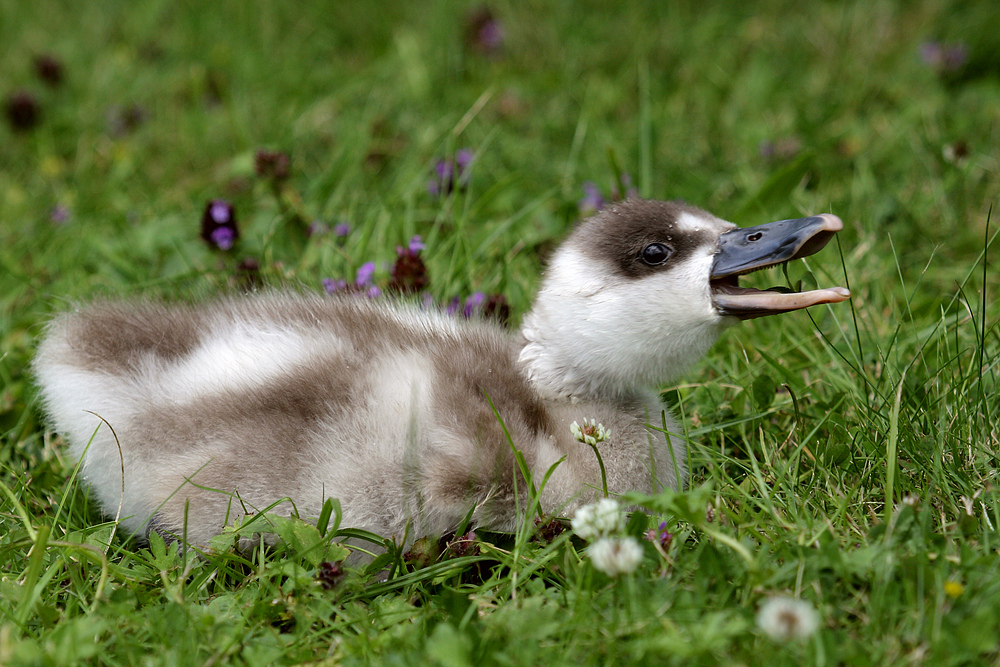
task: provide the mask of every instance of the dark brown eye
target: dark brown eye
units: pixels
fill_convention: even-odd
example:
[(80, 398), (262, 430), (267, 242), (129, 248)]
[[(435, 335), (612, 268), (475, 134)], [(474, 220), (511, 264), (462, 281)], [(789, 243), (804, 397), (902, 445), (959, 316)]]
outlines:
[(673, 249), (665, 244), (659, 243), (651, 243), (642, 250), (641, 258), (644, 263), (650, 266), (657, 266), (663, 264), (673, 253)]

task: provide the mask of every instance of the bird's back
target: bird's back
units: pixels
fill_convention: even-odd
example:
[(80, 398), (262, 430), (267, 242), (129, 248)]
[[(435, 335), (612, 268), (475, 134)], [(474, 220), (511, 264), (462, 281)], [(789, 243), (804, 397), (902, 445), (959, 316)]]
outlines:
[(189, 540), (202, 542), (245, 511), (257, 511), (287, 496), (297, 501), (300, 513), (316, 512), (325, 497), (338, 497), (345, 509), (345, 521), (386, 534), (401, 532), (409, 517), (422, 517), (421, 532), (446, 531), (477, 502), (483, 515), (508, 512), (490, 505), (512, 501), (511, 454), (502, 426), (531, 453), (548, 429), (546, 408), (517, 368), (514, 340), (492, 325), (456, 322), (440, 314), (382, 305), (350, 297), (336, 299), (288, 294), (225, 300), (202, 306), (106, 303), (89, 306), (55, 319), (38, 351), (36, 368), (46, 409), (84, 463), (83, 473), (106, 511), (114, 515), (122, 498), (124, 525), (136, 532), (151, 527), (182, 534), (186, 499)]

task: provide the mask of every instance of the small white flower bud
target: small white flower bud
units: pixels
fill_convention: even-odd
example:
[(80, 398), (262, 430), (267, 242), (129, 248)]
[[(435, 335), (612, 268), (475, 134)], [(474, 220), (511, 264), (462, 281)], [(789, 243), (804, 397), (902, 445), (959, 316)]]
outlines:
[(609, 498), (603, 498), (597, 502), (580, 508), (576, 513), (572, 521), (572, 526), (575, 533), (582, 538), (589, 541), (610, 535), (623, 532), (625, 528), (625, 517), (617, 501)]
[(641, 545), (632, 537), (622, 538), (603, 538), (593, 543), (588, 549), (588, 553), (595, 567), (609, 576), (614, 577), (634, 571), (642, 561), (643, 553)]
[(814, 634), (819, 625), (819, 615), (808, 601), (783, 597), (774, 597), (767, 600), (761, 607), (756, 618), (757, 626), (765, 633), (776, 641), (787, 641), (793, 639), (804, 639)]

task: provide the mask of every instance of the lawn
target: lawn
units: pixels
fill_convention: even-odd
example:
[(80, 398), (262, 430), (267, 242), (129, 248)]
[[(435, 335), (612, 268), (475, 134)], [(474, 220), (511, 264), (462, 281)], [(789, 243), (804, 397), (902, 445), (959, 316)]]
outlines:
[[(992, 1), (671, 3), (552, 2), (492, 3), (220, 2), (0, 3), (0, 551), (0, 664), (727, 664), (998, 664), (1000, 658), (1000, 490), (996, 489), (1000, 273), (994, 268), (1000, 185), (1000, 37)], [(28, 365), (46, 320), (75, 302), (111, 295), (196, 300), (257, 287), (316, 291), (374, 268), (370, 283), (386, 292), (398, 250), (420, 235), (429, 302), (473, 309), (479, 295), (508, 304), (514, 327), (528, 308), (549, 252), (589, 207), (633, 190), (643, 197), (685, 200), (743, 226), (823, 212), (839, 214), (846, 227), (824, 251), (793, 266), (752, 275), (754, 285), (850, 286), (850, 302), (740, 324), (663, 397), (686, 427), (692, 473), (687, 490), (645, 498), (625, 529), (644, 546), (639, 569), (613, 579), (595, 568), (583, 540), (528, 520), (519, 535), (478, 534), (475, 544), (422, 542), (407, 555), (393, 548), (369, 567), (339, 568), (336, 538), (351, 534), (334, 512), (318, 525), (275, 519), (278, 546), (241, 552), (230, 535), (204, 556), (128, 539), (90, 500), (61, 438), (45, 429)], [(801, 639), (772, 636), (757, 614), (774, 598), (795, 598), (816, 614), (818, 628)], [(214, 199), (233, 205), (239, 239), (202, 239), (202, 217)], [(670, 540), (645, 540), (663, 521)]]

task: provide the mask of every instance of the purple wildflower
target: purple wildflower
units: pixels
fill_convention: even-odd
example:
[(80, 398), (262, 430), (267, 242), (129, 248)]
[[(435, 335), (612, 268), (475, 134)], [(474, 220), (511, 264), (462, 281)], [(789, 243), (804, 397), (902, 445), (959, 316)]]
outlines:
[(15, 131), (27, 131), (35, 127), (41, 119), (41, 108), (35, 97), (25, 91), (18, 91), (7, 98), (5, 107), (7, 117), (10, 124)]
[(371, 285), (376, 268), (375, 263), (373, 262), (365, 262), (357, 271), (355, 284), (360, 287), (366, 287)]
[(545, 544), (551, 543), (554, 539), (564, 532), (566, 527), (564, 523), (555, 518), (549, 519), (546, 517), (535, 517), (534, 524), (536, 528), (536, 532), (533, 538)]
[(454, 186), (453, 171), (452, 163), (442, 160), (436, 163), (434, 167), (434, 172), (436, 177), (428, 181), (427, 186), (428, 192), (433, 196), (438, 196), (450, 194)]
[(960, 43), (948, 47), (945, 52), (944, 61), (945, 69), (949, 71), (955, 71), (961, 68), (968, 60), (969, 51), (966, 45)]
[(210, 233), (210, 241), (221, 250), (229, 250), (235, 243), (235, 234), (233, 229), (228, 227), (218, 227)]
[(239, 231), (237, 225), (234, 207), (227, 201), (219, 199), (209, 201), (206, 205), (201, 222), (201, 237), (212, 246), (221, 250), (230, 250), (239, 238)]
[(623, 199), (621, 189), (625, 191), (624, 198), (626, 199), (639, 197), (639, 191), (633, 186), (630, 174), (626, 173), (621, 173), (620, 178), (620, 184), (617, 184), (612, 187), (612, 200), (619, 200)]
[(457, 167), (458, 174), (461, 176), (471, 164), (474, 158), (474, 153), (468, 148), (457, 150), (455, 157), (455, 163)]
[(429, 276), (426, 265), (420, 255), (421, 251), (426, 247), (419, 234), (410, 240), (407, 247), (396, 247), (397, 259), (390, 270), (391, 278), (388, 288), (393, 291), (405, 294), (416, 294), (426, 289), (429, 284)]
[(492, 20), (483, 24), (478, 33), (480, 43), (484, 50), (494, 52), (499, 50), (503, 43), (505, 35), (502, 25), (497, 20)]
[(259, 177), (266, 178), (276, 181), (282, 181), (288, 178), (290, 171), (290, 159), (287, 153), (276, 151), (270, 151), (266, 149), (258, 149), (255, 154), (255, 172)]
[(334, 228), (334, 232), (335, 236), (342, 238), (348, 236), (352, 230), (351, 225), (345, 221), (340, 221)]
[(645, 535), (646, 539), (655, 544), (659, 544), (661, 548), (665, 551), (668, 549), (672, 541), (673, 536), (667, 529), (667, 522), (663, 522), (659, 524), (658, 529), (651, 529), (646, 531)]
[(329, 562), (322, 562), (317, 573), (316, 578), (320, 583), (324, 590), (330, 590), (335, 587), (344, 574), (344, 572), (339, 563)]
[(464, 318), (470, 318), (477, 312), (486, 300), (486, 296), (481, 292), (475, 292), (465, 300), (465, 302), (462, 313)]
[(926, 42), (920, 45), (920, 52), (921, 58), (926, 65), (937, 68), (943, 63), (943, 49), (941, 44), (937, 42)]
[(443, 159), (436, 162), (433, 169), (434, 177), (428, 181), (427, 188), (429, 193), (433, 196), (445, 196), (457, 190), (462, 191), (467, 187), (469, 176), (468, 170), (474, 158), (474, 153), (468, 149), (462, 149), (456, 152), (454, 159)]
[(332, 294), (339, 291), (345, 290), (349, 287), (345, 280), (336, 280), (329, 278), (324, 278), (321, 283), (328, 294)]
[(471, 531), (461, 536), (456, 536), (446, 544), (446, 549), (450, 551), (456, 556), (460, 557), (473, 555), (477, 555), (481, 552), (479, 546), (476, 542), (477, 537), (475, 531)]
[(969, 53), (968, 47), (964, 43), (944, 44), (937, 42), (924, 42), (920, 48), (921, 58), (926, 65), (939, 72), (954, 72), (958, 70), (967, 62)]
[(585, 215), (589, 215), (597, 212), (603, 209), (607, 203), (600, 190), (594, 182), (588, 181), (583, 184), (584, 197), (578, 202), (578, 206), (581, 213)]
[(510, 308), (503, 294), (490, 294), (483, 305), (482, 310), (484, 317), (494, 319), (503, 326), (509, 325)]
[(70, 211), (68, 207), (61, 204), (57, 204), (50, 210), (49, 217), (50, 221), (58, 225), (66, 224), (70, 217)]
[(445, 313), (449, 315), (456, 315), (461, 307), (462, 302), (460, 296), (455, 296), (450, 300), (448, 304), (445, 308)]
[(53, 56), (48, 54), (38, 55), (34, 60), (35, 71), (39, 78), (52, 88), (57, 87), (63, 82), (63, 67), (61, 62)]
[(467, 48), (477, 51), (483, 55), (492, 56), (498, 54), (503, 46), (505, 34), (502, 24), (498, 21), (491, 10), (486, 5), (473, 10), (466, 18), (465, 33), (465, 40)]

